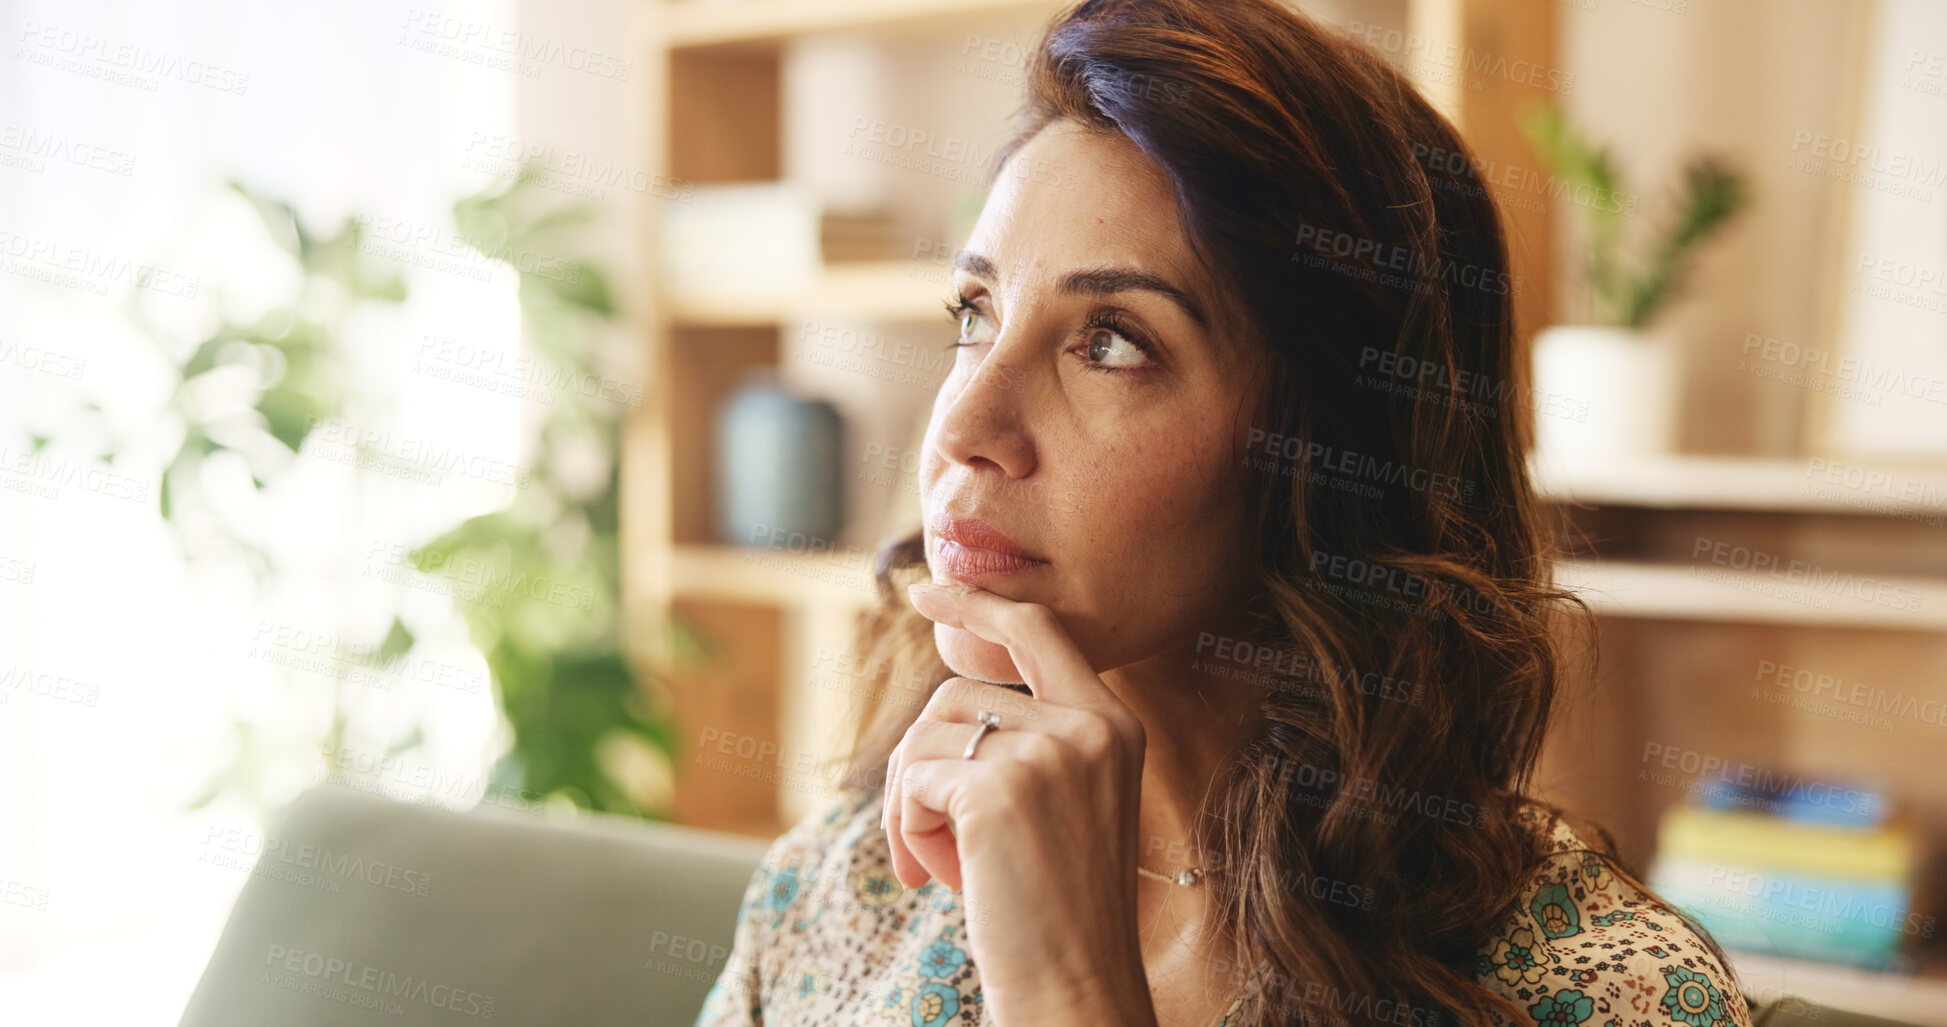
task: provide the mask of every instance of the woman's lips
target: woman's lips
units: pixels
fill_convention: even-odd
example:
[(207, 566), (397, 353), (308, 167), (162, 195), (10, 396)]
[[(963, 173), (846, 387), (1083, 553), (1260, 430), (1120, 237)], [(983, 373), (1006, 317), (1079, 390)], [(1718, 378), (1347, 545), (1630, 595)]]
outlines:
[(986, 578), (1026, 572), (1048, 565), (1043, 561), (972, 546), (944, 538), (936, 538), (937, 571), (945, 576), (970, 584)]

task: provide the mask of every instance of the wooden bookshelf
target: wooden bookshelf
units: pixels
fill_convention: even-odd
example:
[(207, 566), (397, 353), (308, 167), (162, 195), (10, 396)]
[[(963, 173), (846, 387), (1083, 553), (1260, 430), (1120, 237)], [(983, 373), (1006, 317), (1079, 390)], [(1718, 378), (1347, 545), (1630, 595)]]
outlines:
[(1567, 467), (1531, 463), (1538, 490), (1557, 502), (1662, 509), (1707, 509), (1770, 512), (1863, 514), (1912, 520), (1947, 528), (1947, 469), (1937, 465), (1866, 464), (1835, 458), (1750, 458), (1692, 455), (1667, 455), (1619, 460), (1590, 461)]
[(651, 27), (669, 49), (779, 47), (808, 34), (869, 29), (882, 32), (949, 31), (969, 17), (994, 14), (1045, 16), (1062, 6), (1050, 0), (937, 0), (928, 4), (911, 0), (748, 0), (744, 2), (673, 2), (658, 4), (662, 24)]
[[(1627, 561), (1570, 560), (1557, 566), (1557, 582), (1576, 590), (1600, 615), (1651, 620), (1877, 628), (1907, 631), (1947, 633), (1947, 578), (1922, 578), (1870, 575), (1858, 576), (1890, 590), (1885, 594), (1900, 601), (1876, 602), (1859, 594), (1860, 585), (1850, 591), (1804, 585), (1776, 574), (1714, 566), (1706, 562), (1690, 562), (1680, 565)], [(1834, 569), (1823, 574), (1837, 581), (1849, 572)]]
[(940, 281), (944, 271), (935, 265), (908, 261), (862, 261), (827, 265), (816, 279), (797, 289), (672, 289), (667, 298), (670, 320), (687, 327), (777, 327), (798, 318), (834, 314), (876, 322), (912, 322), (944, 318), (942, 302), (948, 287)]
[[(1596, 613), (1601, 664), (1592, 678), (1577, 664), (1540, 775), (1549, 796), (1613, 829), (1626, 859), (1643, 869), (1653, 857), (1657, 823), (1668, 806), (1687, 800), (1685, 781), (1645, 783), (1648, 743), (1812, 777), (1831, 776), (1888, 784), (1935, 847), (1947, 815), (1947, 789), (1939, 779), (1938, 726), (1896, 704), (1853, 703), (1782, 684), (1808, 672), (1884, 695), (1947, 701), (1947, 469), (1935, 466), (1862, 466), (1835, 460), (1668, 456), (1535, 471), (1538, 486), (1566, 517), (1575, 551), (1557, 570), (1557, 580), (1575, 589)], [(1919, 974), (1875, 973), (1811, 962), (1734, 952), (1747, 991), (1764, 999), (1792, 994), (1815, 1003), (1914, 1023), (1947, 1025), (1947, 980), (1936, 957), (1924, 955)]]

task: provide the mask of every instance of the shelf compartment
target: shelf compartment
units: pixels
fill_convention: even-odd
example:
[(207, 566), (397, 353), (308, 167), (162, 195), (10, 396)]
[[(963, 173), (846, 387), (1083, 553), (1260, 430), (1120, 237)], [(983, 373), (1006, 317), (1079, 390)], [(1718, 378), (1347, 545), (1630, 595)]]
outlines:
[[(1835, 571), (1855, 582), (1872, 581), (1875, 595), (1898, 596), (1899, 602), (1876, 602), (1847, 590), (1813, 587), (1763, 573), (1710, 565), (1571, 560), (1558, 564), (1556, 582), (1576, 590), (1596, 613), (1608, 616), (1699, 621), (1846, 626), (1947, 633), (1947, 580), (1932, 578), (1900, 578), (1868, 573)], [(1878, 586), (1904, 591), (1880, 594)]]
[(856, 546), (822, 554), (756, 547), (685, 545), (676, 547), (670, 562), (671, 587), (677, 595), (691, 598), (780, 605), (818, 604), (864, 609), (876, 603), (870, 552)]
[(808, 317), (827, 316), (882, 323), (909, 323), (935, 319), (946, 325), (943, 301), (950, 286), (950, 270), (929, 262), (897, 260), (845, 262), (828, 265), (803, 289), (673, 289), (665, 295), (671, 320), (685, 327), (754, 327), (786, 325)]
[(859, 29), (928, 29), (960, 22), (973, 15), (1021, 15), (1043, 20), (1063, 5), (1051, 0), (742, 0), (738, 2), (668, 2), (657, 4), (659, 17), (651, 22), (651, 34), (673, 50), (726, 47), (772, 47), (799, 35)]
[(1538, 491), (1548, 500), (1565, 503), (1668, 509), (1704, 509), (1897, 517), (1947, 527), (1947, 469), (1936, 464), (1901, 467), (1812, 459), (1762, 459), (1710, 456), (1672, 455), (1645, 459), (1589, 462), (1570, 467), (1530, 464)]

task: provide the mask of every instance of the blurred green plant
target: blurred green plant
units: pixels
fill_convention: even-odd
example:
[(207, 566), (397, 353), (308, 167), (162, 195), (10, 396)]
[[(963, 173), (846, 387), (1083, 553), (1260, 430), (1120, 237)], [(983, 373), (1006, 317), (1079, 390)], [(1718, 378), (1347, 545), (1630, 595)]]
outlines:
[[(348, 322), (363, 305), (396, 306), (408, 297), (404, 279), (365, 255), (361, 223), (349, 216), (328, 236), (308, 231), (288, 204), (233, 180), (227, 186), (255, 210), (265, 235), (297, 263), (298, 280), (291, 296), (246, 323), (231, 321), (227, 310), (213, 329), (185, 349), (173, 346), (174, 333), (154, 321), (138, 302), (127, 305), (127, 317), (163, 351), (174, 377), (165, 407), (181, 437), (159, 477), (157, 508), (190, 561), (233, 558), (248, 566), (260, 589), (279, 576), (280, 568), (250, 527), (231, 523), (232, 511), (212, 499), (229, 478), (247, 477), (253, 490), (264, 492), (292, 464), (312, 429), (340, 415), (357, 386), (343, 343)], [(263, 808), (261, 787), (277, 754), (252, 722), (240, 719), (233, 724), (238, 753), (190, 805), (194, 809), (227, 794)], [(387, 663), (411, 648), (412, 635), (395, 616), (387, 632), (370, 647), (340, 639), (332, 656), (341, 668), (351, 661)], [(337, 745), (347, 718), (344, 674), (334, 682), (331, 725), (325, 745)]]
[[(576, 249), (593, 210), (542, 202), (543, 171), (528, 169), (505, 185), (458, 200), (452, 212), (460, 240), (517, 276), (523, 336), (540, 376), (553, 384), (516, 496), (507, 507), (467, 519), (409, 554), (418, 573), (464, 583), (449, 590), (490, 670), (514, 744), (490, 774), (489, 790), (539, 798), (562, 797), (581, 807), (659, 818), (673, 729), (629, 666), (619, 608), (619, 442), (626, 411), (641, 400), (642, 391), (605, 373), (595, 356), (596, 335), (618, 319), (607, 276), (590, 258), (560, 256)], [(262, 586), (281, 572), (247, 527), (228, 524), (210, 492), (213, 479), (246, 472), (257, 491), (266, 490), (295, 459), (312, 429), (340, 415), (359, 392), (345, 340), (347, 322), (362, 305), (405, 302), (406, 282), (365, 254), (360, 220), (348, 217), (329, 237), (308, 232), (289, 205), (236, 182), (230, 184), (258, 213), (264, 229), (298, 264), (302, 283), (293, 296), (247, 325), (224, 321), (185, 352), (168, 354), (176, 376), (168, 406), (181, 422), (182, 437), (158, 487), (160, 510), (192, 560), (219, 554), (244, 559)], [(238, 721), (238, 754), (192, 806), (229, 795), (264, 805), (259, 789), (276, 755), (250, 722)], [(396, 615), (382, 637), (367, 644), (339, 642), (338, 662), (388, 665), (411, 652), (418, 640)], [(676, 660), (707, 653), (705, 641), (674, 618), (664, 626)], [(349, 713), (341, 674), (324, 751), (341, 745)], [(167, 351), (169, 333), (131, 306), (129, 316)], [(424, 734), (418, 727), (388, 744), (388, 759), (420, 745)]]
[(1619, 200), (1625, 193), (1608, 149), (1593, 145), (1576, 131), (1556, 104), (1536, 103), (1525, 112), (1521, 130), (1554, 174), (1591, 196), (1619, 201), (1578, 203), (1588, 235), (1586, 269), (1592, 287), (1595, 323), (1641, 329), (1646, 326), (1681, 289), (1701, 244), (1727, 224), (1747, 203), (1748, 195), (1743, 175), (1712, 156), (1698, 157), (1685, 166), (1674, 219), (1665, 224), (1646, 256), (1633, 266), (1626, 266), (1623, 250), (1624, 221), (1635, 212)]
[[(422, 546), (412, 557), (422, 573), (463, 565), (521, 598), (505, 603), (490, 589), (456, 594), (475, 644), (486, 657), (514, 738), (512, 749), (495, 768), (495, 784), (547, 796), (565, 796), (579, 806), (639, 816), (660, 816), (654, 793), (666, 777), (674, 740), (668, 718), (652, 707), (627, 660), (619, 601), (619, 441), (627, 409), (641, 400), (642, 391), (607, 374), (594, 358), (596, 332), (618, 317), (607, 277), (592, 260), (570, 254), (593, 210), (585, 205), (553, 206), (538, 202), (545, 174), (537, 169), (516, 176), (508, 187), (462, 199), (453, 208), (460, 239), (517, 271), (524, 332), (541, 373), (567, 383), (540, 425), (530, 484), (507, 507), (470, 519)], [(679, 638), (695, 641), (679, 624), (671, 625)]]

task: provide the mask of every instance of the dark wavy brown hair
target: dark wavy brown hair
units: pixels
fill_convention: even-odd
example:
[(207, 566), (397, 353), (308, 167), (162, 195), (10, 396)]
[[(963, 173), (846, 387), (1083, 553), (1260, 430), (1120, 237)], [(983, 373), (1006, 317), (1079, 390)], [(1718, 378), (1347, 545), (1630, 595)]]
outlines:
[[(1198, 846), (1223, 864), (1211, 877), (1218, 925), (1234, 946), (1244, 1025), (1351, 1018), (1422, 1027), (1527, 1022), (1525, 1011), (1475, 982), (1475, 954), (1546, 858), (1542, 839), (1563, 810), (1527, 795), (1558, 690), (1567, 627), (1595, 640), (1586, 606), (1551, 582), (1555, 534), (1525, 470), (1532, 418), (1514, 333), (1515, 290), (1500, 213), (1457, 130), (1381, 57), (1273, 0), (1088, 0), (1057, 15), (1031, 57), (1019, 124), (994, 161), (996, 175), (1027, 140), (1059, 118), (1126, 137), (1167, 172), (1192, 251), (1256, 336), (1269, 365), (1249, 440), (1240, 440), (1262, 551), (1254, 617), (1263, 651), (1276, 653), (1261, 704), (1268, 727), (1216, 782), (1198, 822)], [(859, 651), (878, 687), (846, 766), (852, 785), (877, 788), (890, 753), (934, 687), (951, 675), (933, 645), (932, 625), (906, 603), (903, 584), (928, 576), (919, 532), (883, 544), (876, 568), (881, 600), (862, 626)], [(1623, 866), (1607, 831), (1576, 821), (1625, 883), (1649, 890)], [(1307, 881), (1360, 889), (1361, 902), (1327, 901)], [(1721, 958), (1702, 926), (1676, 911)]]

